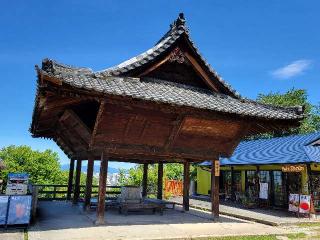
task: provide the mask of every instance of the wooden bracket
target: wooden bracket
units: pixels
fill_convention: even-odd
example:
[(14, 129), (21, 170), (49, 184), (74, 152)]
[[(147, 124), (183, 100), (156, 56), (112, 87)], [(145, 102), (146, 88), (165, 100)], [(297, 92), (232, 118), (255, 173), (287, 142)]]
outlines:
[(92, 149), (94, 144), (95, 144), (95, 137), (97, 133), (99, 124), (100, 124), (101, 118), (102, 118), (105, 107), (106, 102), (105, 99), (103, 99), (100, 104), (96, 119), (93, 131), (91, 137), (89, 145), (89, 149)]

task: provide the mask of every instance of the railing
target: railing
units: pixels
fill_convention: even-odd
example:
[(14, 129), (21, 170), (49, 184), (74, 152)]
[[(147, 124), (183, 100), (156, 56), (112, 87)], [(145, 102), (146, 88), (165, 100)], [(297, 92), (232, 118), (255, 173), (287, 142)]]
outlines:
[[(37, 184), (33, 186), (36, 186), (38, 189), (38, 199), (41, 200), (65, 200), (67, 199), (68, 185), (66, 184), (50, 184), (46, 185), (42, 184)], [(119, 194), (121, 193), (120, 188), (121, 190), (121, 186), (107, 186), (106, 189), (106, 198), (109, 199), (116, 199)], [(92, 197), (96, 197), (98, 194), (98, 186), (93, 184), (92, 189)], [(84, 198), (85, 190), (85, 185), (80, 185), (80, 199)]]

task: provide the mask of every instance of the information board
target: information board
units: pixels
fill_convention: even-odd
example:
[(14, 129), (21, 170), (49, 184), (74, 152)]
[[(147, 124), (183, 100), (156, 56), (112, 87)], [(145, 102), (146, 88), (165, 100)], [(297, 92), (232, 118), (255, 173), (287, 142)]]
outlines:
[(8, 214), (7, 223), (8, 225), (19, 224), (29, 224), (31, 211), (32, 197), (33, 196), (28, 195), (24, 196), (19, 195), (15, 196), (11, 196), (10, 199), (9, 209)]
[(0, 196), (0, 225), (4, 225), (6, 224), (6, 220), (7, 212), (8, 208), (9, 196)]
[(220, 164), (219, 160), (215, 160), (217, 161), (214, 161), (215, 169), (215, 176), (220, 176)]
[(268, 183), (262, 183), (261, 181), (260, 185), (259, 198), (262, 199), (268, 199), (268, 190), (269, 192), (268, 187)]
[(300, 199), (299, 210), (300, 213), (310, 213), (310, 209), (311, 197), (310, 195), (300, 195)]
[(299, 207), (300, 195), (298, 194), (290, 194), (289, 197), (289, 211), (293, 212), (297, 212), (299, 211)]

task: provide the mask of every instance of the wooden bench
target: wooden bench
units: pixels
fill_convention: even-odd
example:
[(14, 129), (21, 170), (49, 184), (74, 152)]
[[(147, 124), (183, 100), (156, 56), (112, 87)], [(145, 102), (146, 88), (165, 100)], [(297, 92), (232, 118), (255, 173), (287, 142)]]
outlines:
[[(106, 209), (111, 208), (117, 207), (118, 206), (118, 202), (117, 199), (106, 199), (105, 202), (105, 207)], [(98, 203), (98, 199), (96, 198), (91, 198), (90, 204), (90, 208), (94, 209), (97, 208)]]
[(144, 200), (146, 201), (144, 202), (148, 202), (153, 203), (159, 205), (163, 207), (163, 209), (175, 209), (176, 202), (168, 201), (160, 199), (148, 198)]
[(129, 211), (134, 211), (147, 210), (149, 209), (153, 211), (154, 214), (157, 210), (160, 212), (160, 215), (163, 215), (163, 212), (164, 206), (162, 205), (146, 201), (144, 201), (140, 203), (119, 203), (118, 207), (119, 209), (119, 213), (123, 213), (126, 215), (127, 215)]

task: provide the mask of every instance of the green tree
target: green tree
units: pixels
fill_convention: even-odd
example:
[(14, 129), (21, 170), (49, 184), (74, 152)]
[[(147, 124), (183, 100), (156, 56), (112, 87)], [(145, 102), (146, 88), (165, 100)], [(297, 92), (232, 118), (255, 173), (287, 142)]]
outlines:
[(294, 89), (294, 88), (283, 94), (270, 92), (269, 94), (259, 94), (257, 100), (262, 103), (285, 107), (301, 105), (305, 107), (305, 111), (306, 117), (305, 119), (301, 121), (301, 125), (297, 128), (292, 129), (270, 134), (264, 135), (270, 137), (275, 136), (279, 136), (293, 134), (301, 134), (314, 132), (320, 130), (320, 105), (312, 105), (308, 100), (308, 96), (306, 90), (298, 89)]
[[(138, 164), (131, 168), (127, 171), (123, 169), (120, 169), (119, 174), (120, 172), (119, 183), (121, 185), (129, 185), (140, 186), (142, 185), (143, 173), (143, 166), (144, 165)], [(157, 179), (158, 165), (156, 164), (149, 164), (148, 169), (148, 185), (147, 189), (148, 193), (156, 193), (157, 189)]]
[[(123, 169), (119, 169), (119, 175), (120, 173), (119, 182), (120, 185), (128, 185), (141, 186), (143, 177), (143, 165), (138, 164), (127, 171)], [(175, 180), (183, 180), (183, 164), (177, 163), (165, 163), (164, 166), (164, 179)], [(158, 169), (158, 164), (149, 164), (148, 171), (148, 190), (147, 188), (148, 193), (157, 193)], [(191, 165), (190, 171), (191, 179), (194, 180), (196, 175), (196, 168)]]
[(43, 184), (47, 184), (60, 183), (65, 180), (63, 180), (63, 176), (61, 173), (59, 161), (58, 154), (50, 150), (46, 150), (42, 152), (33, 150), (28, 146), (18, 146), (10, 145), (12, 146), (5, 147), (0, 150), (0, 157), (4, 162), (6, 168), (0, 172), (0, 178), (6, 180), (8, 173), (13, 172), (24, 172), (30, 174), (30, 180), (32, 183)]

